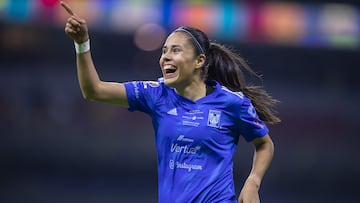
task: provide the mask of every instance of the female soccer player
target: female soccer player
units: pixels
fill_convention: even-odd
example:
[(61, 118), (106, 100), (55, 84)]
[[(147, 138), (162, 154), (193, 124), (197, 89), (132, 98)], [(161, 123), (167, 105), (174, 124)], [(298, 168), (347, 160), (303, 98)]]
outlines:
[[(180, 27), (170, 34), (164, 44), (159, 62), (162, 71), (163, 77), (156, 82), (144, 81), (138, 81), (122, 83), (104, 82), (100, 80), (93, 63), (90, 51), (88, 30), (85, 20), (77, 16), (66, 3), (60, 3), (70, 16), (65, 27), (66, 34), (75, 42), (78, 77), (83, 95), (85, 99), (117, 104), (124, 107), (128, 107), (130, 111), (141, 111), (151, 116), (155, 133), (158, 159), (158, 198), (160, 203), (177, 202), (181, 203), (194, 202), (238, 202), (249, 203), (260, 202), (258, 192), (261, 181), (273, 157), (274, 146), (265, 123), (276, 123), (280, 120), (273, 114), (272, 107), (276, 102), (260, 87), (247, 86), (241, 69), (256, 75), (244, 61), (241, 57), (221, 45), (209, 41), (206, 35), (200, 30), (189, 27)], [(232, 158), (240, 135), (254, 145), (255, 149), (252, 169), (237, 200), (234, 187)]]

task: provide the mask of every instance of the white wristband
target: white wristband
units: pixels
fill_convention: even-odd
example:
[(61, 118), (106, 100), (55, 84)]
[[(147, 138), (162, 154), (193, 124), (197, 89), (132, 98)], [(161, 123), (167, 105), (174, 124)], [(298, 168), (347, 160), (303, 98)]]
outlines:
[(74, 41), (75, 49), (76, 53), (79, 54), (84, 53), (90, 50), (90, 43), (89, 38), (88, 40), (80, 44), (79, 44)]

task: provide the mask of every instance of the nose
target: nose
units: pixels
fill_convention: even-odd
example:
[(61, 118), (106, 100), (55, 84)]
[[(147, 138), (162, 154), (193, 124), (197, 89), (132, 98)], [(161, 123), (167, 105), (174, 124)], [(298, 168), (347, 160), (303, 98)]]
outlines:
[(162, 53), (159, 59), (159, 63), (161, 67), (162, 67), (164, 63), (170, 61), (170, 59), (167, 53)]
[(163, 52), (161, 56), (162, 59), (166, 61), (170, 60), (171, 57), (169, 51), (165, 51), (167, 52)]
[(163, 52), (160, 58), (160, 63), (163, 62), (167, 62), (171, 60), (171, 54), (168, 52)]

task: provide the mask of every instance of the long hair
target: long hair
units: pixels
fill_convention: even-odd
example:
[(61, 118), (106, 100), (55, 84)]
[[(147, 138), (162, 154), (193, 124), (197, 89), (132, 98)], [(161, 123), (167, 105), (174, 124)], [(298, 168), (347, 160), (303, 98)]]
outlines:
[(279, 123), (280, 119), (274, 114), (278, 113), (274, 110), (274, 106), (280, 102), (268, 94), (262, 86), (247, 85), (243, 71), (245, 71), (251, 76), (261, 78), (247, 63), (241, 56), (221, 44), (209, 41), (208, 37), (201, 30), (191, 27), (184, 27), (184, 26), (174, 31), (184, 31), (190, 34), (192, 42), (195, 46), (197, 55), (205, 52), (206, 61), (202, 71), (204, 80), (216, 80), (222, 85), (235, 92), (241, 91), (250, 99), (260, 119), (269, 124)]

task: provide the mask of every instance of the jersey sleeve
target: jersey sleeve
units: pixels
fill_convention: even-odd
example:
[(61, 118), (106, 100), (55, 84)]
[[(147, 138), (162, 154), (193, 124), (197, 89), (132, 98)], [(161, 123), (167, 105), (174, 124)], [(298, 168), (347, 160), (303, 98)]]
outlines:
[(235, 110), (236, 114), (235, 114), (237, 122), (236, 121), (238, 131), (240, 135), (244, 137), (247, 142), (249, 142), (256, 138), (262, 137), (268, 134), (268, 129), (265, 123), (261, 120), (259, 118), (254, 107), (249, 99), (245, 98), (244, 98), (242, 102), (237, 107)]
[(153, 112), (154, 106), (157, 100), (158, 100), (161, 93), (161, 86), (159, 82), (151, 81), (132, 81), (134, 82), (129, 82), (125, 83), (126, 92), (129, 106), (128, 110), (131, 111), (139, 111), (144, 112), (150, 115)]

